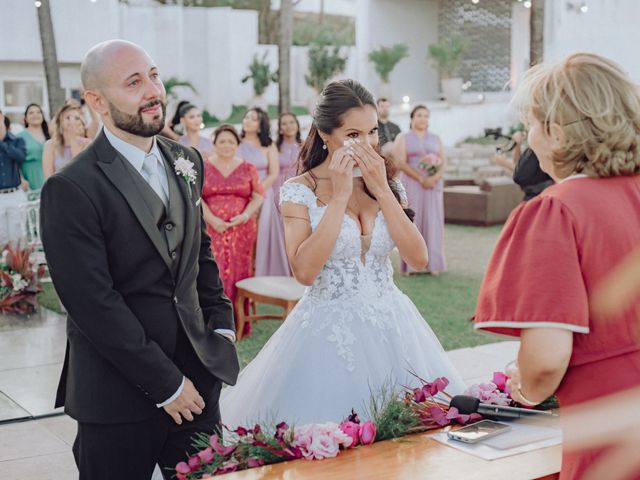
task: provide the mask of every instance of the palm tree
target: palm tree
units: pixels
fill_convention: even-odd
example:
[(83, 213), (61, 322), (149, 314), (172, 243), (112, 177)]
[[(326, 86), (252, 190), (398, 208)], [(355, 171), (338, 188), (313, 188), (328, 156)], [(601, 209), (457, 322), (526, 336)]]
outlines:
[(167, 97), (169, 97), (173, 99), (177, 99), (177, 94), (174, 89), (177, 87), (184, 87), (188, 88), (196, 94), (197, 94), (197, 91), (193, 85), (188, 81), (184, 81), (180, 80), (175, 77), (171, 77), (163, 82), (166, 92)]
[(47, 87), (49, 110), (51, 114), (57, 111), (63, 104), (65, 100), (65, 92), (61, 87), (59, 70), (56, 47), (49, 0), (40, 0), (37, 10), (44, 67)]
[(279, 13), (280, 19), (280, 29), (278, 43), (278, 50), (279, 64), (278, 73), (279, 93), (278, 114), (291, 111), (290, 74), (290, 56), (293, 32), (293, 5), (292, 0), (282, 0)]
[(544, 29), (544, 0), (532, 0), (532, 3), (530, 15), (530, 66), (533, 66), (543, 61)]

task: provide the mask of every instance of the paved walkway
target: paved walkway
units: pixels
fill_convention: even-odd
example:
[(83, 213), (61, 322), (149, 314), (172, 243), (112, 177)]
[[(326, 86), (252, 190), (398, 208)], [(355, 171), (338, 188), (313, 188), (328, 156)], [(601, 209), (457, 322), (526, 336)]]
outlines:
[[(54, 397), (64, 353), (65, 337), (65, 318), (48, 310), (38, 315), (27, 319), (12, 317), (0, 316), (0, 477), (24, 480), (76, 480), (78, 476), (71, 450), (76, 431), (75, 421), (53, 408)], [(474, 383), (490, 380), (493, 371), (500, 370), (515, 357), (518, 347), (518, 342), (502, 342), (460, 349), (447, 352), (467, 383)], [(156, 469), (153, 480), (161, 480), (160, 472)]]

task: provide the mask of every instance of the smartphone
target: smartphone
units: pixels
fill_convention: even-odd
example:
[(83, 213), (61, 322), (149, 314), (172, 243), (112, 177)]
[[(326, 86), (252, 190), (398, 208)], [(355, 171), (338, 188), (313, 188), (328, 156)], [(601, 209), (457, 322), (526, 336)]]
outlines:
[[(358, 140), (352, 138), (348, 138), (343, 141), (343, 146), (348, 146), (354, 144), (359, 143)], [(352, 172), (352, 176), (355, 177), (362, 177), (362, 173), (359, 167), (354, 167)]]
[(447, 433), (448, 437), (453, 440), (471, 444), (479, 442), (483, 440), (505, 432), (509, 430), (511, 426), (507, 424), (488, 420), (483, 420), (474, 424), (466, 426), (456, 430), (452, 430)]

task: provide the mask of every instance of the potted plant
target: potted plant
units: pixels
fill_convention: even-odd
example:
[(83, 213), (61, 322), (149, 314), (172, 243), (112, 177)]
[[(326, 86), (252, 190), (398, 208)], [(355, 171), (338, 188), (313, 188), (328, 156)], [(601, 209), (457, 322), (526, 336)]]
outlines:
[(391, 100), (392, 96), (391, 87), (389, 77), (396, 65), (403, 59), (409, 56), (407, 44), (396, 44), (390, 47), (381, 46), (376, 50), (371, 51), (368, 56), (369, 61), (373, 63), (374, 68), (380, 77), (382, 83), (380, 87), (379, 96)]
[(458, 35), (452, 35), (451, 37), (442, 39), (439, 43), (428, 46), (428, 55), (432, 59), (434, 67), (438, 70), (441, 80), (441, 88), (447, 102), (452, 103), (459, 103), (462, 91), (462, 78), (454, 76), (462, 60), (463, 55), (467, 48), (466, 42)]
[(249, 104), (248, 108), (256, 106), (261, 108), (266, 111), (268, 106), (266, 101), (263, 99), (263, 95), (271, 82), (278, 82), (278, 75), (276, 71), (271, 72), (271, 67), (267, 60), (268, 51), (265, 51), (262, 58), (258, 58), (258, 54), (254, 55), (252, 62), (249, 65), (249, 73), (241, 80), (243, 84), (252, 79), (254, 93), (254, 97)]
[(309, 102), (309, 111), (313, 113), (317, 96), (321, 92), (328, 80), (344, 70), (348, 57), (340, 55), (341, 45), (332, 44), (329, 36), (325, 35), (321, 35), (309, 46), (308, 53), (309, 62), (308, 67), (308, 72), (305, 76), (306, 84), (314, 90), (314, 95)]

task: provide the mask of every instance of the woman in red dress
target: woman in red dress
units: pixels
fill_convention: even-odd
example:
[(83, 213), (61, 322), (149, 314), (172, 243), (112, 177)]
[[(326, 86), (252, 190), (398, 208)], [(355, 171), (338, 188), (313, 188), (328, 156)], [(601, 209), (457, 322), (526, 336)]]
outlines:
[[(512, 214), (504, 228), (490, 262), (480, 291), (475, 317), (475, 328), (520, 337), (521, 343), (516, 365), (509, 370), (513, 398), (525, 406), (538, 404), (555, 392), (563, 408), (640, 385), (640, 352), (637, 314), (640, 300), (610, 319), (592, 307), (593, 293), (607, 273), (640, 243), (640, 97), (633, 82), (615, 63), (593, 54), (573, 54), (557, 65), (535, 67), (527, 74), (520, 94), (529, 125), (528, 143), (539, 159), (542, 168), (556, 183), (537, 197), (520, 205)], [(575, 452), (563, 451), (562, 480), (582, 478), (597, 459), (606, 453), (603, 449)]]
[(234, 302), (236, 295), (236, 282), (253, 275), (253, 250), (257, 233), (255, 214), (263, 202), (264, 192), (254, 165), (235, 156), (241, 139), (232, 125), (222, 125), (215, 130), (213, 144), (217, 155), (205, 162), (205, 177), (202, 197), (203, 212), (211, 239), (212, 251), (218, 266), (226, 295)]

